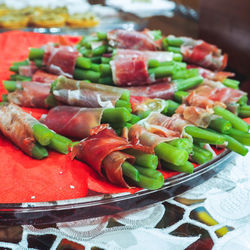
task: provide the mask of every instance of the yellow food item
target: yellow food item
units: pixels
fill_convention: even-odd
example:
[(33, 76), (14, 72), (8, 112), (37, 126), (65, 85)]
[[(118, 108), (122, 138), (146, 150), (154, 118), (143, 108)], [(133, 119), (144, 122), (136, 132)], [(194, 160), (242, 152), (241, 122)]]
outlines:
[(66, 20), (66, 24), (72, 27), (75, 27), (88, 28), (97, 26), (99, 23), (99, 21), (93, 14), (89, 13), (85, 13), (83, 14), (75, 14), (71, 16)]
[(14, 13), (12, 14), (8, 14), (1, 17), (0, 18), (0, 26), (1, 28), (10, 29), (15, 29), (22, 28), (26, 27), (29, 21), (29, 17), (24, 16), (20, 15), (15, 15)]
[(65, 19), (64, 17), (60, 15), (50, 14), (43, 14), (41, 15), (32, 17), (30, 23), (32, 26), (39, 27), (47, 28), (56, 27), (63, 27), (65, 24)]
[(0, 6), (0, 17), (5, 15), (9, 13), (10, 13), (11, 10), (6, 6), (6, 5), (2, 4)]

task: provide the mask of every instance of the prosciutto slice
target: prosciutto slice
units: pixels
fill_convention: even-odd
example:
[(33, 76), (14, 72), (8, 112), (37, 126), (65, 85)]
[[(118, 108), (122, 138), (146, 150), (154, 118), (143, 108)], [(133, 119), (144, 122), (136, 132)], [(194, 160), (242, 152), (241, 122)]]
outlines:
[(155, 126), (146, 126), (146, 129), (145, 127), (138, 124), (134, 124), (129, 130), (128, 133), (128, 137), (132, 144), (137, 145), (137, 144), (141, 144), (148, 147), (149, 148), (151, 148), (152, 152), (154, 152), (154, 148), (159, 144), (163, 142), (169, 141), (179, 137), (179, 134), (169, 130)]
[(4, 105), (0, 106), (0, 130), (3, 134), (5, 136), (9, 139), (16, 145), (24, 152), (28, 155), (32, 157), (32, 149), (35, 144), (35, 139), (33, 135), (33, 131), (32, 128), (34, 124), (38, 123), (38, 121), (30, 115), (22, 110), (21, 108), (13, 104), (6, 104), (8, 105)]
[(77, 81), (73, 80), (60, 76), (56, 82), (56, 84), (53, 90), (53, 94), (57, 100), (65, 104), (75, 106), (95, 108), (101, 107), (106, 108), (110, 108), (114, 107), (117, 100), (121, 97), (122, 93), (127, 90), (119, 88), (100, 84), (88, 83), (84, 81)]
[(151, 98), (158, 98), (167, 100), (169, 99), (173, 99), (174, 94), (177, 89), (175, 84), (172, 83), (167, 80), (169, 79), (165, 79), (163, 82), (152, 84), (153, 85), (140, 86), (126, 87), (126, 89), (130, 91), (131, 96), (141, 96)]
[(180, 114), (183, 119), (191, 123), (196, 126), (204, 128), (207, 128), (212, 118), (213, 112), (213, 110), (205, 109), (199, 107), (191, 106), (186, 106), (185, 104), (181, 104), (176, 111), (176, 114)]
[(45, 124), (49, 128), (62, 135), (79, 139), (87, 138), (90, 134), (92, 129), (100, 125), (101, 117), (102, 117), (103, 109), (101, 108), (85, 108), (66, 106), (58, 106), (49, 110), (48, 114), (45, 116), (43, 116), (41, 122)]
[(171, 117), (166, 116), (159, 113), (153, 112), (143, 121), (145, 127), (147, 124), (160, 126), (173, 131), (178, 132), (181, 136), (183, 132), (183, 130), (186, 126), (191, 124), (191, 123), (183, 119), (180, 114), (175, 114)]
[(58, 75), (51, 74), (41, 70), (37, 70), (32, 76), (32, 81), (43, 83), (51, 83), (55, 81), (58, 77)]
[(149, 76), (148, 69), (148, 60), (155, 59), (161, 62), (166, 61), (173, 61), (173, 52), (156, 52), (148, 51), (130, 50), (126, 50), (118, 49), (113, 59), (110, 63), (112, 71), (112, 75), (114, 83), (119, 86), (126, 86), (147, 85), (152, 83), (156, 81), (153, 76)]
[(241, 90), (224, 87), (224, 85), (219, 82), (215, 82), (210, 80), (205, 79), (207, 80), (204, 80), (203, 84), (194, 89), (191, 93), (186, 99), (186, 101), (189, 105), (204, 108), (208, 108), (212, 107), (216, 105), (219, 105), (223, 107), (226, 107), (232, 103), (237, 103), (240, 99), (243, 96), (247, 94)]
[(223, 82), (223, 81), (229, 77), (234, 77), (235, 75), (235, 74), (231, 72), (219, 71), (215, 71), (215, 72), (204, 68), (193, 65), (188, 65), (187, 67), (188, 69), (193, 68), (197, 68), (199, 73), (202, 77), (210, 80)]
[(45, 101), (48, 96), (49, 96), (50, 92), (50, 84), (37, 82), (19, 82), (18, 84), (20, 88), (15, 91), (8, 94), (8, 101), (17, 105), (26, 107), (39, 108), (48, 108), (48, 106)]
[(119, 137), (115, 134), (114, 130), (107, 128), (102, 130), (98, 133), (94, 134), (83, 140), (78, 144), (73, 147), (72, 152), (72, 156), (75, 157), (75, 156), (80, 160), (86, 163), (98, 172), (102, 176), (105, 174), (109, 180), (115, 184), (120, 185), (124, 187), (129, 187), (123, 178), (121, 166), (124, 161), (128, 159), (133, 162), (134, 158), (131, 156), (120, 152), (121, 150), (134, 147), (125, 138)]
[(221, 50), (216, 47), (216, 46), (203, 41), (204, 40), (195, 40), (191, 38), (185, 37), (179, 37), (183, 40), (183, 44), (181, 46), (181, 52), (183, 56), (183, 60), (212, 70), (216, 70), (218, 71), (222, 70), (226, 67), (227, 63), (227, 56), (226, 54), (222, 54)]
[(107, 33), (107, 37), (109, 41), (109, 45), (116, 48), (128, 49), (145, 50), (150, 50), (154, 51), (158, 49), (159, 47), (159, 43), (153, 40), (153, 39), (150, 35), (150, 33), (146, 31), (142, 32), (125, 30), (121, 30), (117, 29), (119, 30), (114, 30)]
[(43, 64), (45, 65), (45, 69), (49, 72), (53, 74), (66, 76), (73, 79), (73, 75), (77, 57), (79, 56), (79, 52), (73, 47), (69, 46), (58, 46), (56, 47), (51, 44), (46, 44), (48, 45), (44, 46), (45, 51), (43, 59)]
[(32, 77), (34, 73), (38, 70), (37, 66), (34, 64), (29, 64), (31, 65), (27, 65), (19, 66), (18, 70), (20, 75), (30, 77)]
[(152, 99), (147, 97), (135, 96), (131, 96), (130, 99), (131, 106), (133, 113), (139, 114), (146, 111), (162, 112), (166, 106), (166, 102), (164, 100), (160, 99)]

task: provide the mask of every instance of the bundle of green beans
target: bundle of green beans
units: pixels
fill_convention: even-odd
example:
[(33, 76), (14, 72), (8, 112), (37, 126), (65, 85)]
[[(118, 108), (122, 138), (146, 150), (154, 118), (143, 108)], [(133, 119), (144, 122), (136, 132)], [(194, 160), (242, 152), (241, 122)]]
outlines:
[(157, 171), (156, 169), (158, 165), (158, 158), (156, 155), (152, 154), (147, 154), (136, 150), (130, 149), (125, 152), (135, 157), (135, 161), (134, 165), (129, 164), (128, 162), (124, 162), (122, 165), (123, 174), (126, 179), (131, 182), (137, 186), (151, 190), (158, 189), (163, 186), (164, 180), (164, 179), (161, 173), (162, 172)]
[(41, 159), (44, 158), (47, 153), (45, 153), (46, 151), (45, 146), (50, 148), (58, 152), (63, 154), (67, 154), (70, 146), (72, 142), (71, 140), (65, 137), (60, 135), (49, 129), (44, 125), (38, 122), (32, 126), (33, 134), (37, 142), (36, 145), (39, 145), (39, 150), (35, 149), (34, 153), (32, 149), (33, 158)]
[[(249, 151), (244, 145), (249, 146), (250, 144), (250, 135), (248, 132), (248, 124), (236, 115), (228, 110), (223, 108), (219, 106), (215, 106), (213, 110), (216, 117), (211, 120), (207, 130), (203, 129), (204, 131), (216, 133), (218, 136), (223, 137), (227, 148), (239, 154), (244, 155)], [(223, 144), (222, 140), (212, 136), (212, 135), (200, 138), (194, 131), (198, 129), (201, 130), (200, 128), (192, 127), (186, 127), (185, 130), (186, 132), (195, 138), (195, 142), (199, 144), (206, 143), (214, 145), (218, 145)], [(184, 91), (177, 91), (174, 96), (175, 100), (182, 102), (185, 97), (189, 95), (189, 93)], [(246, 105), (240, 106), (240, 103), (246, 103), (248, 97), (243, 96), (239, 102), (239, 109), (243, 111), (245, 107), (249, 107)]]

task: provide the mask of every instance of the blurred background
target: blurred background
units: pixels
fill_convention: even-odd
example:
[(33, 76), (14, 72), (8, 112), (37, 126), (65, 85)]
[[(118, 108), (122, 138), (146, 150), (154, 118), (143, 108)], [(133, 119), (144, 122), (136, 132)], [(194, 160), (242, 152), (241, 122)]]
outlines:
[(195, 38), (200, 38), (216, 45), (229, 55), (229, 65), (227, 70), (236, 72), (238, 80), (241, 80), (241, 88), (249, 92), (250, 64), (250, 0), (175, 0), (171, 1), (163, 0), (85, 0), (62, 0), (58, 1), (54, 0), (0, 0), (0, 30), (1, 32), (11, 29), (20, 29), (51, 33), (67, 33), (84, 35), (99, 30), (105, 31), (117, 28), (134, 29), (141, 30), (145, 28), (162, 30), (163, 34), (169, 34), (189, 36)]

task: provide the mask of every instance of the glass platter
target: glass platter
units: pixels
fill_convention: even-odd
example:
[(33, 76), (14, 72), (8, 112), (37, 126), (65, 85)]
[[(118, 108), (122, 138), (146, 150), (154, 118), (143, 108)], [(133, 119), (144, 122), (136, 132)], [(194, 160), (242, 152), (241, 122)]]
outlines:
[(111, 215), (120, 212), (143, 207), (163, 201), (169, 198), (180, 194), (202, 183), (223, 169), (235, 154), (228, 150), (225, 150), (224, 152), (217, 156), (211, 161), (196, 167), (193, 174), (188, 174), (182, 173), (165, 180), (165, 183), (162, 188), (153, 191), (144, 189), (134, 194), (126, 193), (122, 193), (109, 195), (91, 192), (86, 197), (77, 199), (43, 202), (17, 203), (0, 203), (0, 225), (6, 225), (29, 224), (43, 224), (73, 221), (81, 219), (92, 218), (107, 215)]

